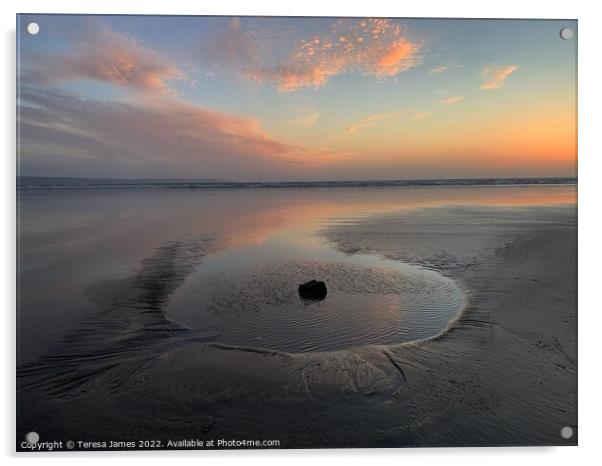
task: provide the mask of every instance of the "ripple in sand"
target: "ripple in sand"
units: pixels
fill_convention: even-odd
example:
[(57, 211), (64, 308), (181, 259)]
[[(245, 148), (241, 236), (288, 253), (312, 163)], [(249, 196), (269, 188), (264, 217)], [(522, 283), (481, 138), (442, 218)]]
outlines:
[[(428, 338), (440, 334), (457, 315), (463, 305), (464, 295), (453, 281), (434, 272), (394, 261), (382, 260), (372, 256), (351, 256), (330, 250), (328, 260), (315, 258), (287, 260), (247, 261), (239, 254), (237, 263), (224, 260), (227, 251), (206, 258), (203, 264), (173, 296), (167, 308), (167, 315), (195, 330), (217, 334), (216, 340), (229, 345), (250, 346), (289, 352), (328, 351), (364, 345), (401, 343)], [(300, 298), (297, 289), (298, 284), (311, 279), (324, 280), (329, 288), (325, 299), (318, 301), (307, 301)]]

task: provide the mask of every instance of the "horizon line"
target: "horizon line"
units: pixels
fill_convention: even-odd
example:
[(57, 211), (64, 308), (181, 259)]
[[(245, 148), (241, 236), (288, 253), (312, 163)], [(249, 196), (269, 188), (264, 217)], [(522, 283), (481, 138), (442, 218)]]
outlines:
[(553, 179), (576, 179), (579, 177), (574, 175), (534, 176), (500, 176), (456, 177), (426, 178), (384, 178), (362, 179), (347, 179), (339, 180), (335, 179), (313, 180), (281, 180), (277, 179), (269, 180), (237, 180), (217, 178), (187, 177), (130, 177), (126, 178), (112, 177), (64, 176), (17, 175), (16, 179), (23, 178), (52, 179), (79, 180), (136, 181), (196, 182), (207, 183), (241, 183), (245, 184), (250, 183), (334, 183), (357, 182), (389, 182), (412, 181), (426, 181), (481, 180), (530, 180)]

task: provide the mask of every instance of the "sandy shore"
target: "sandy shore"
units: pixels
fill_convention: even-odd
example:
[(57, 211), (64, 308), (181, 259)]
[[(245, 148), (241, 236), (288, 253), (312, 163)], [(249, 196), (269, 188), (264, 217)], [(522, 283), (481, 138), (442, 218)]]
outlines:
[(46, 367), (53, 369), (51, 376), (38, 366), (34, 372), (24, 368), (20, 373), (18, 440), (34, 426), (44, 425), (43, 439), (113, 440), (141, 439), (180, 440), (185, 438), (279, 440), (281, 447), (297, 448), (312, 447), (471, 445), (576, 445), (577, 435), (568, 440), (560, 438), (560, 428), (569, 425), (577, 431), (577, 329), (576, 206), (550, 207), (455, 207), (415, 209), (346, 223), (322, 232), (338, 249), (350, 253), (371, 253), (416, 264), (439, 272), (455, 280), (467, 293), (466, 309), (447, 332), (432, 340), (402, 345), (365, 347), (326, 353), (293, 354), (224, 346), (210, 341), (210, 336), (192, 334), (155, 315), (128, 321), (129, 328), (141, 329), (126, 353), (116, 354), (109, 350), (114, 342), (106, 340), (107, 351), (67, 363), (58, 359), (46, 361)]

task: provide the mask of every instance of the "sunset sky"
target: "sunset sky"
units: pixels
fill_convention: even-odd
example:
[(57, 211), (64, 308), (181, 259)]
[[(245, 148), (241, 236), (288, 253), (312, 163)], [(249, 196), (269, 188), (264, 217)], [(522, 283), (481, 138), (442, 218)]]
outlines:
[[(21, 175), (132, 178), (207, 178), (229, 180), (329, 180), (545, 176), (576, 176), (576, 39), (562, 41), (558, 32), (565, 26), (577, 31), (575, 21), (430, 20), (418, 19), (298, 18), (20, 15), (18, 19), (18, 57), (19, 169)], [(32, 37), (25, 29), (32, 20), (40, 24), (40, 32)]]

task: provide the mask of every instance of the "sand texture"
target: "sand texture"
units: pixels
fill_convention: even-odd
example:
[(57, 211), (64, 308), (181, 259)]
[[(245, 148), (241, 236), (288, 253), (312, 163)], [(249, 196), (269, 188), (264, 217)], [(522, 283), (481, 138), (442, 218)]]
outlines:
[[(109, 287), (121, 298), (110, 301), (110, 308), (62, 343), (62, 349), (34, 364), (19, 367), (18, 439), (36, 425), (44, 425), (43, 437), (82, 440), (181, 440), (187, 438), (220, 439), (279, 439), (281, 448), (527, 445), (577, 444), (577, 330), (576, 206), (536, 207), (429, 207), (384, 214), (337, 225), (319, 232), (339, 250), (348, 254), (373, 254), (430, 269), (454, 280), (466, 294), (466, 306), (458, 319), (439, 336), (415, 343), (365, 346), (329, 352), (290, 353), (218, 344), (210, 333), (193, 332), (168, 319), (161, 309), (210, 247), (211, 238), (171, 243), (146, 260), (138, 275)], [(97, 351), (77, 354), (78, 343), (95, 339)], [(567, 440), (560, 436), (562, 426), (573, 426), (576, 435)]]

